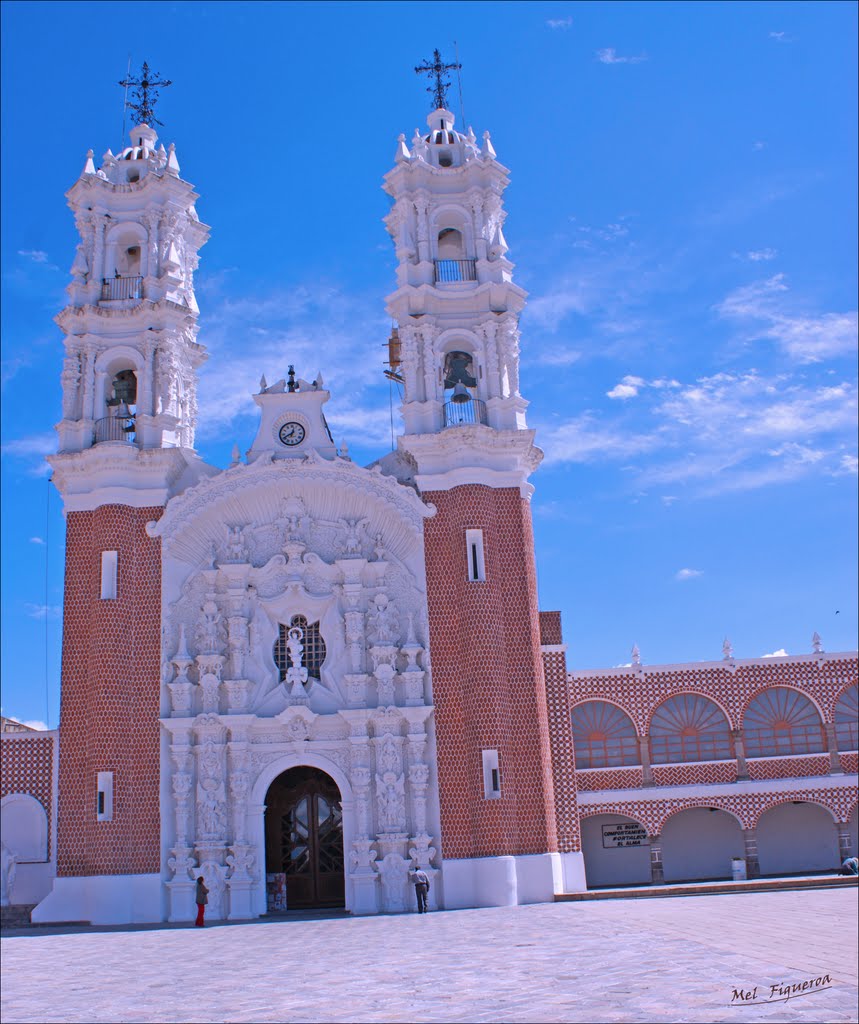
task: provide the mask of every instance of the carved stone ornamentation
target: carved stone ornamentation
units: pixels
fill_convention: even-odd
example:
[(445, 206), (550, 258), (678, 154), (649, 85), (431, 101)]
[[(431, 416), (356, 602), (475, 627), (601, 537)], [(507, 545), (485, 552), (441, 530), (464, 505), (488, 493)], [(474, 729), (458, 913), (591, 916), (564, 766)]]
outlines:
[(406, 908), (406, 896), (409, 868), (409, 862), (401, 855), (397, 853), (388, 853), (382, 860), (376, 862), (376, 868), (380, 876), (382, 888), (382, 910), (389, 912), (403, 912)]

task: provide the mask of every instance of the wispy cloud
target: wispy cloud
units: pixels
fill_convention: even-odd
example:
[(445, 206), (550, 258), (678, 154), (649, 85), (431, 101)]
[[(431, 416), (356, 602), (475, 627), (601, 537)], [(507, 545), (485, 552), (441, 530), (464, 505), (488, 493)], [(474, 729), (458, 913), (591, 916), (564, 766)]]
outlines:
[(756, 140), (752, 145), (753, 151), (761, 151), (766, 148), (766, 142), (761, 140)]
[(34, 619), (40, 620), (45, 618), (54, 619), (60, 618), (62, 610), (61, 606), (29, 603), (25, 603), (25, 608), (28, 616)]
[(562, 423), (550, 422), (541, 431), (541, 446), (546, 450), (546, 463), (618, 463), (630, 471), (636, 491), (670, 487), (668, 505), (678, 497), (677, 486), (685, 486), (693, 497), (753, 489), (817, 476), (836, 476), (850, 472), (855, 451), (854, 429), (857, 412), (857, 387), (851, 382), (812, 384), (801, 374), (763, 375), (750, 371), (742, 373), (720, 373), (685, 383), (663, 377), (651, 382), (629, 374), (615, 389), (622, 401), (611, 405), (603, 416), (589, 411)]
[(0, 450), (4, 456), (19, 459), (27, 464), (26, 473), (32, 476), (43, 476), (51, 474), (51, 467), (44, 460), (45, 456), (57, 451), (57, 442), (56, 435), (52, 432), (45, 432), (11, 440), (1, 445)]
[(18, 255), (23, 256), (38, 264), (48, 264), (48, 255), (45, 251), (39, 250), (18, 250)]
[(211, 357), (200, 376), (201, 438), (226, 438), (238, 430), (245, 434), (258, 418), (252, 395), (258, 392), (261, 374), (271, 383), (286, 375), (287, 364), (295, 364), (297, 374), (311, 380), (319, 369), (323, 370), (326, 388), (332, 390), (332, 399), (325, 412), (338, 443), (341, 438), (352, 443), (360, 433), (362, 443), (378, 445), (390, 442), (388, 389), (382, 378), (380, 346), (387, 334), (387, 321), (379, 314), (377, 304), (360, 295), (349, 294), (336, 283), (319, 282), (312, 285), (292, 284), (261, 294), (222, 299), (207, 310), (205, 338)]
[(778, 257), (778, 250), (768, 247), (757, 250), (751, 250), (744, 253), (736, 252), (732, 252), (732, 258), (740, 261), (757, 263), (770, 261)]
[(704, 571), (691, 568), (682, 568), (676, 572), (674, 578), (677, 581), (682, 582), (694, 579), (702, 576)]
[(571, 27), (573, 20), (571, 16), (563, 19), (547, 19), (545, 23), (548, 27), (554, 30), (565, 30)]
[(775, 651), (761, 655), (762, 658), (767, 658), (784, 657), (788, 655), (788, 653), (783, 647)]
[(793, 39), (784, 31), (770, 31), (768, 34), (768, 38), (772, 39), (778, 42), (789, 42)]
[(46, 542), (42, 537), (37, 536), (33, 536), (29, 538), (29, 542), (33, 544), (44, 546)]
[(773, 340), (786, 354), (800, 363), (812, 363), (828, 358), (851, 354), (857, 348), (857, 332), (859, 321), (856, 310), (842, 313), (804, 314), (797, 311), (791, 298), (784, 274), (777, 274), (767, 279), (737, 288), (715, 307), (719, 316), (746, 325), (749, 340), (764, 338)]
[(606, 393), (608, 398), (615, 399), (626, 400), (638, 395), (640, 388), (646, 386), (646, 381), (639, 377), (628, 375), (623, 377), (622, 381)]
[(599, 62), (606, 64), (637, 64), (646, 61), (649, 57), (645, 54), (630, 56), (619, 56), (614, 48), (604, 48), (596, 51), (596, 57)]

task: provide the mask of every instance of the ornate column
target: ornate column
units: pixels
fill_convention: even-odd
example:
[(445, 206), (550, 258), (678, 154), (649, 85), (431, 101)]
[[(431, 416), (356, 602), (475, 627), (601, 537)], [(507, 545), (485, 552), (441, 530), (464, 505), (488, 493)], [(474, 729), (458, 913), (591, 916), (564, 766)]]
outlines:
[(664, 884), (664, 872), (662, 858), (662, 853), (661, 836), (653, 834), (650, 838), (651, 876), (651, 884), (656, 885)]
[(427, 197), (419, 194), (414, 201), (417, 219), (418, 258), (422, 262), (431, 260), (431, 254), (428, 235), (428, 224), (427, 213), (429, 205), (429, 201)]
[(105, 276), (104, 257), (104, 239), (107, 220), (103, 214), (93, 214), (94, 239), (90, 278), (90, 301), (94, 303), (99, 301), (101, 295), (102, 281)]
[(250, 791), (249, 756), (246, 727), (233, 727), (231, 731), (231, 740), (227, 746), (229, 766), (229, 790), (232, 815), (232, 842), (225, 860), (230, 872), (226, 882), (229, 892), (229, 920), (237, 920), (253, 918), (252, 893), (255, 882), (250, 870), (256, 859), (252, 845), (248, 842), (247, 821), (247, 799)]
[(760, 868), (759, 864), (756, 832), (754, 828), (748, 828), (743, 831), (743, 836), (746, 862), (747, 878), (751, 879), (760, 877)]
[(215, 920), (225, 917), (226, 903), (224, 854), (226, 847), (227, 825), (227, 804), (225, 780), (225, 767), (226, 753), (224, 741), (226, 731), (216, 714), (202, 714), (195, 721), (194, 730), (197, 737), (195, 752), (197, 761), (196, 814), (196, 832), (195, 845), (199, 866), (194, 873), (195, 877), (204, 875), (209, 892), (208, 914)]
[(746, 759), (744, 741), (744, 734), (742, 729), (731, 730), (733, 738), (737, 763), (737, 780), (749, 780), (748, 769)]
[(846, 859), (856, 854), (852, 849), (852, 840), (849, 822), (839, 822), (837, 824), (839, 847), (839, 856), (841, 864)]
[[(426, 762), (427, 734), (425, 730), (426, 721), (432, 711), (428, 706), (404, 710), (409, 722), (407, 738), (409, 761), (408, 773), (411, 802), (411, 817), (412, 835), (410, 841), (409, 855), (415, 868), (420, 867), (428, 874), (433, 884), (438, 873), (431, 863), (437, 851), (432, 845), (432, 838), (427, 829), (427, 793), (431, 768)], [(436, 885), (432, 884), (428, 896), (428, 906), (432, 909), (436, 906)]]
[(82, 376), (81, 351), (76, 345), (68, 345), (61, 378), (62, 388), (62, 410), (64, 419), (75, 420), (81, 417), (80, 401), (82, 388)]
[(401, 912), (406, 909), (409, 863), (405, 856), (408, 839), (405, 800), (405, 773), (403, 769), (403, 737), (400, 732), (402, 717), (391, 710), (379, 709), (373, 719), (376, 734), (372, 741), (375, 751), (375, 791), (377, 810), (379, 856), (375, 865), (381, 880), (382, 911)]
[(642, 770), (642, 787), (651, 787), (654, 785), (651, 766), (649, 738), (649, 734), (639, 738)]
[(424, 706), (424, 683), (425, 673), (418, 664), (419, 657), (424, 654), (424, 647), (417, 642), (415, 631), (413, 613), (409, 613), (407, 619), (408, 624), (406, 643), (400, 648), (400, 652), (407, 658), (407, 664), (399, 676), (403, 685), (404, 697), (405, 706)]
[(824, 729), (830, 762), (829, 767), (829, 774), (843, 774), (841, 767), (838, 749), (838, 744), (835, 725), (832, 721), (824, 724)]
[(497, 323), (484, 323), (479, 329), (484, 339), (484, 349), (487, 372), (486, 390), (488, 398), (500, 397), (502, 393), (497, 340)]
[(189, 730), (180, 730), (173, 734), (170, 752), (173, 769), (171, 782), (175, 822), (175, 844), (166, 863), (173, 873), (172, 879), (167, 884), (169, 902), (168, 921), (192, 921), (194, 914), (194, 895), (195, 883), (190, 874), (194, 861), (188, 839), (189, 814), (193, 780), (193, 756)]
[(485, 227), (483, 213), (483, 196), (478, 190), (469, 193), (468, 197), (472, 212), (475, 244), (475, 255), (478, 260), (485, 260), (488, 254), (487, 241), (485, 237)]
[(352, 912), (356, 914), (377, 914), (379, 907), (379, 877), (373, 866), (378, 853), (373, 847), (372, 809), (371, 805), (372, 757), (368, 727), (371, 712), (367, 710), (340, 710), (340, 714), (349, 725), (351, 750), (350, 775), (355, 802), (355, 834), (352, 841), (352, 849), (348, 851), (349, 875), (353, 887)]

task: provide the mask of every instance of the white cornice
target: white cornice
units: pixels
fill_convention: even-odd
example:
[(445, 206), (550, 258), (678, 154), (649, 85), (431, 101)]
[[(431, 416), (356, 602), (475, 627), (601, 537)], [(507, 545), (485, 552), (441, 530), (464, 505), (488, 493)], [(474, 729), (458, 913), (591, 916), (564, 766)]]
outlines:
[(623, 666), (613, 668), (571, 671), (567, 674), (571, 680), (585, 680), (605, 678), (616, 679), (624, 679), (634, 682), (644, 676), (694, 671), (699, 672), (721, 670), (732, 673), (738, 668), (751, 666), (775, 668), (787, 664), (807, 664), (821, 667), (825, 664), (838, 661), (855, 661), (859, 656), (859, 651), (830, 653), (826, 652), (745, 659), (740, 659), (632, 666)]
[(236, 496), (250, 502), (264, 500), (275, 504), (286, 489), (309, 487), (336, 490), (349, 489), (377, 501), (384, 507), (397, 513), (412, 530), (422, 531), (422, 520), (434, 514), (434, 507), (422, 501), (411, 487), (401, 485), (394, 477), (383, 476), (379, 467), (368, 471), (344, 459), (327, 460), (312, 451), (305, 459), (272, 460), (270, 453), (263, 454), (251, 464), (238, 464), (192, 487), (169, 502), (164, 516), (152, 527), (151, 536), (161, 536), (167, 543), (194, 523), (204, 512)]
[[(605, 790), (580, 790), (576, 796), (580, 806), (605, 804), (646, 803), (660, 802), (669, 799), (689, 798), (704, 799), (712, 797), (733, 797), (745, 795), (763, 795), (795, 791), (810, 792), (821, 789), (854, 789), (856, 784), (856, 775), (825, 775), (796, 777), (777, 779), (739, 781), (728, 783), (708, 783)], [(693, 762), (682, 767), (695, 767)], [(612, 771), (612, 769), (598, 769), (602, 771)], [(587, 769), (581, 773), (587, 775)]]

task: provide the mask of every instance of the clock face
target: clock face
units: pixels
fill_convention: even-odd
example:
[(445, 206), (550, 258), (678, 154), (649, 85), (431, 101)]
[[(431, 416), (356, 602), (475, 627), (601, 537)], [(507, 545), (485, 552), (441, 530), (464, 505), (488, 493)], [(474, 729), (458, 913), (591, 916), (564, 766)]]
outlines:
[(298, 422), (291, 421), (285, 423), (280, 427), (278, 435), (280, 442), (287, 446), (297, 446), (303, 441), (306, 435), (305, 428)]

